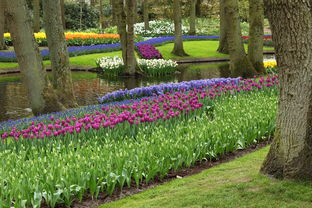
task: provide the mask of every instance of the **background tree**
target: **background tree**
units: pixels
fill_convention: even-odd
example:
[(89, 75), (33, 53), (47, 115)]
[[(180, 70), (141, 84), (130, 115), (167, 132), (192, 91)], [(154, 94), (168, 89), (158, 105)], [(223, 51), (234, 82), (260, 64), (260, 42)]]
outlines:
[(264, 73), (263, 54), (263, 46), (264, 24), (264, 9), (263, 0), (249, 0), (249, 30), (248, 51), (248, 57), (255, 69), (258, 73)]
[(197, 0), (196, 5), (196, 16), (198, 17), (202, 17), (201, 7), (202, 7), (203, 0)]
[(172, 52), (171, 53), (177, 56), (187, 56), (187, 55), (184, 50), (183, 46), (182, 31), (182, 14), (180, 0), (173, 0), (173, 8), (174, 12), (173, 17), (174, 20), (175, 34), (174, 48)]
[(66, 26), (65, 13), (65, 5), (64, 0), (60, 0), (61, 10), (61, 17), (62, 21), (63, 29), (66, 30)]
[(73, 107), (77, 106), (74, 95), (73, 91), (73, 87), (70, 67), (69, 64), (69, 56), (67, 48), (65, 36), (62, 24), (61, 15), (61, 9), (60, 0), (43, 0), (43, 13), (44, 23), (47, 39), (49, 50), (49, 56), (51, 61), (52, 73), (52, 83), (54, 88), (61, 103), (66, 107)]
[(100, 22), (99, 20), (100, 29), (104, 29), (105, 28), (104, 21), (104, 13), (103, 9), (104, 11), (103, 4), (103, 0), (100, 0), (99, 3), (99, 14), (100, 12), (99, 18)]
[(18, 62), (26, 88), (28, 92), (32, 110), (35, 115), (43, 113), (53, 112), (62, 110), (62, 105), (58, 101), (50, 84), (43, 66), (42, 59), (36, 42), (33, 33), (33, 27), (31, 23), (31, 19), (27, 5), (25, 0), (17, 0), (13, 1), (9, 0), (3, 0), (0, 2), (5, 2), (6, 6), (5, 14), (9, 25), (9, 32), (10, 32)]
[(228, 42), (227, 37), (227, 30), (228, 28), (227, 23), (228, 25), (227, 20), (225, 12), (225, 1), (227, 0), (219, 0), (220, 14), (220, 31), (219, 46), (217, 50), (218, 52), (226, 54), (229, 54)]
[(3, 36), (3, 35), (5, 31), (5, 12), (4, 14), (5, 9), (5, 5), (3, 4), (6, 2), (1, 0), (0, 3), (0, 37), (1, 35), (0, 42), (0, 50), (3, 50), (7, 49)]
[(224, 12), (227, 23), (227, 38), (229, 50), (230, 58), (230, 68), (232, 76), (236, 77), (240, 76), (245, 77), (250, 77), (257, 73), (247, 57), (241, 36), (241, 30), (239, 18), (238, 4), (238, 0), (225, 0), (224, 4), (225, 8)]
[(280, 88), (278, 110), (276, 129), (273, 142), (268, 155), (260, 172), (276, 177), (280, 177), (288, 179), (312, 179), (312, 173), (311, 169), (312, 165), (312, 20), (311, 1), (301, 0), (296, 1), (288, 0), (284, 0), (282, 5), (280, 1), (272, 0), (265, 0), (265, 8), (272, 28), (273, 40), (275, 44), (276, 57), (279, 71), (279, 82)]
[(150, 29), (149, 24), (149, 4), (148, 0), (143, 0), (143, 14), (144, 24), (145, 30), (149, 30)]
[[(136, 63), (135, 53), (134, 46), (135, 48), (134, 41), (134, 26), (136, 10), (136, 5), (135, 0), (124, 1), (122, 0), (115, 0), (117, 1), (113, 1), (113, 5), (117, 26), (118, 32), (120, 36), (121, 45), (122, 51), (122, 55), (124, 63), (125, 69), (125, 74), (129, 75), (133, 75), (136, 73), (137, 61)], [(124, 12), (126, 11), (127, 13)]]
[(32, 1), (33, 5), (33, 18), (34, 32), (39, 32), (40, 30), (40, 0), (34, 0)]
[(189, 34), (191, 35), (195, 35), (196, 33), (196, 6), (197, 0), (190, 0), (190, 16), (189, 21), (190, 27)]

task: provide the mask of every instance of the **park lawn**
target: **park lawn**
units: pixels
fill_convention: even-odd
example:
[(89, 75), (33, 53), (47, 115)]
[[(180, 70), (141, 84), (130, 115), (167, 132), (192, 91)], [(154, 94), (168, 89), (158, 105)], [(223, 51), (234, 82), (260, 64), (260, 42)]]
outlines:
[(134, 207), (139, 208), (179, 208), (186, 207), (191, 208), (214, 207), (218, 208), (223, 207), (235, 208), (264, 207), (268, 208), (273, 207), (280, 208), (285, 207), (293, 207), (303, 208), (312, 207), (312, 184), (307, 182), (302, 182), (282, 181), (270, 178), (263, 175), (259, 174), (260, 167), (270, 147), (265, 147), (255, 152), (229, 162), (225, 163), (204, 171), (202, 173), (181, 179), (177, 179), (138, 194), (130, 196), (118, 201), (102, 205), (98, 208), (130, 208)]
[[(171, 54), (173, 47), (173, 43), (169, 43), (158, 47), (157, 48), (162, 54), (165, 59), (177, 59), (175, 60), (182, 59), (198, 58), (207, 57), (228, 57), (228, 55), (219, 53), (216, 51), (218, 47), (219, 41), (184, 41), (184, 48), (186, 52), (190, 55), (186, 57), (178, 57)], [(70, 57), (70, 64), (77, 66), (83, 66), (96, 67), (96, 62), (95, 64), (96, 59), (106, 56), (117, 56), (121, 57), (121, 51), (113, 51), (115, 52), (102, 53), (98, 53), (79, 56), (74, 57)], [(6, 69), (18, 67), (17, 63), (7, 63), (0, 62), (0, 69)], [(264, 50), (273, 50), (273, 48), (269, 47), (264, 47)], [(51, 61), (44, 61), (44, 65), (49, 65)], [(245, 46), (247, 50), (247, 45), (245, 45)]]

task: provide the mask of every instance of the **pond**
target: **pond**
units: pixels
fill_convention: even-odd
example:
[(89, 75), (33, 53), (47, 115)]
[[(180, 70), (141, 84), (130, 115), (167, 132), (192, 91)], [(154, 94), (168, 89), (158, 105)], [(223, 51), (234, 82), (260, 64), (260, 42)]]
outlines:
[[(206, 79), (224, 77), (229, 77), (230, 73), (226, 63), (206, 63), (202, 64), (189, 64), (179, 65), (178, 73), (170, 76), (155, 78), (144, 77), (138, 78), (118, 78), (106, 77), (101, 74), (84, 72), (72, 72), (75, 95), (79, 105), (82, 106), (94, 104), (97, 104), (97, 98), (113, 91), (126, 88), (131, 89), (142, 86), (148, 86), (168, 82), (178, 82), (202, 79)], [(1, 75), (0, 78), (0, 122), (12, 119), (12, 120), (20, 118), (32, 116), (29, 101), (27, 97), (27, 92), (22, 82), (21, 77), (18, 73), (14, 75)]]

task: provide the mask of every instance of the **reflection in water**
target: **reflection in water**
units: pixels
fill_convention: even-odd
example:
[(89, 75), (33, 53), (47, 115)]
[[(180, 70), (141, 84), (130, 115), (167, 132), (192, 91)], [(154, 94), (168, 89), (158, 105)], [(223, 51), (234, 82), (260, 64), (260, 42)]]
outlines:
[[(202, 79), (206, 79), (224, 77), (229, 77), (230, 75), (227, 64), (204, 64), (194, 64), (180, 65), (178, 72), (174, 75), (163, 77), (154, 78), (148, 77), (131, 78), (127, 77), (118, 78), (114, 77), (106, 77), (101, 74), (95, 75), (90, 73), (80, 72), (73, 72), (73, 81), (75, 93), (78, 104), (82, 106), (94, 104), (97, 104), (97, 98), (113, 91), (126, 88), (131, 89), (142, 86), (149, 86), (167, 82), (178, 82)], [(19, 75), (5, 75), (0, 77), (0, 122), (11, 119), (16, 119), (24, 117), (32, 116), (32, 112), (29, 112), (30, 108), (26, 90), (22, 83)]]

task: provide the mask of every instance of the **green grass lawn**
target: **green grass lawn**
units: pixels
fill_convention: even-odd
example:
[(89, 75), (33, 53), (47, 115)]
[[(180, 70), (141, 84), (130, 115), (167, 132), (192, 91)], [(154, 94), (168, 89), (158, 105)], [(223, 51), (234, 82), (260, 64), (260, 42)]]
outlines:
[(208, 207), (223, 208), (244, 208), (248, 208), (252, 207), (256, 208), (266, 208), (273, 207), (280, 208), (284, 207), (295, 208), (305, 208), (312, 207), (312, 184), (307, 182), (302, 182), (282, 181), (270, 178), (259, 174), (259, 169), (263, 160), (268, 152), (269, 147), (267, 147), (230, 162), (225, 163), (210, 169), (206, 170), (199, 174), (181, 179), (177, 179), (157, 187), (112, 203), (104, 204), (101, 208), (161, 208), (204, 208)]
[[(228, 55), (223, 54), (216, 52), (218, 45), (218, 41), (185, 41), (184, 44), (185, 51), (190, 55), (187, 57), (178, 57), (171, 54), (173, 47), (173, 43), (170, 43), (157, 47), (162, 54), (165, 59), (187, 59), (191, 58), (210, 57), (228, 57)], [(70, 58), (70, 63), (73, 65), (85, 66), (96, 67), (95, 60), (104, 56), (121, 56), (121, 51), (114, 51), (116, 52), (102, 53), (92, 54), (79, 56)], [(0, 62), (0, 69), (7, 68), (13, 68), (18, 66), (17, 63), (6, 63)], [(264, 47), (264, 50), (273, 50), (273, 48), (269, 47)], [(44, 61), (44, 65), (49, 65), (51, 61)], [(245, 45), (245, 46), (247, 50), (247, 45)]]

